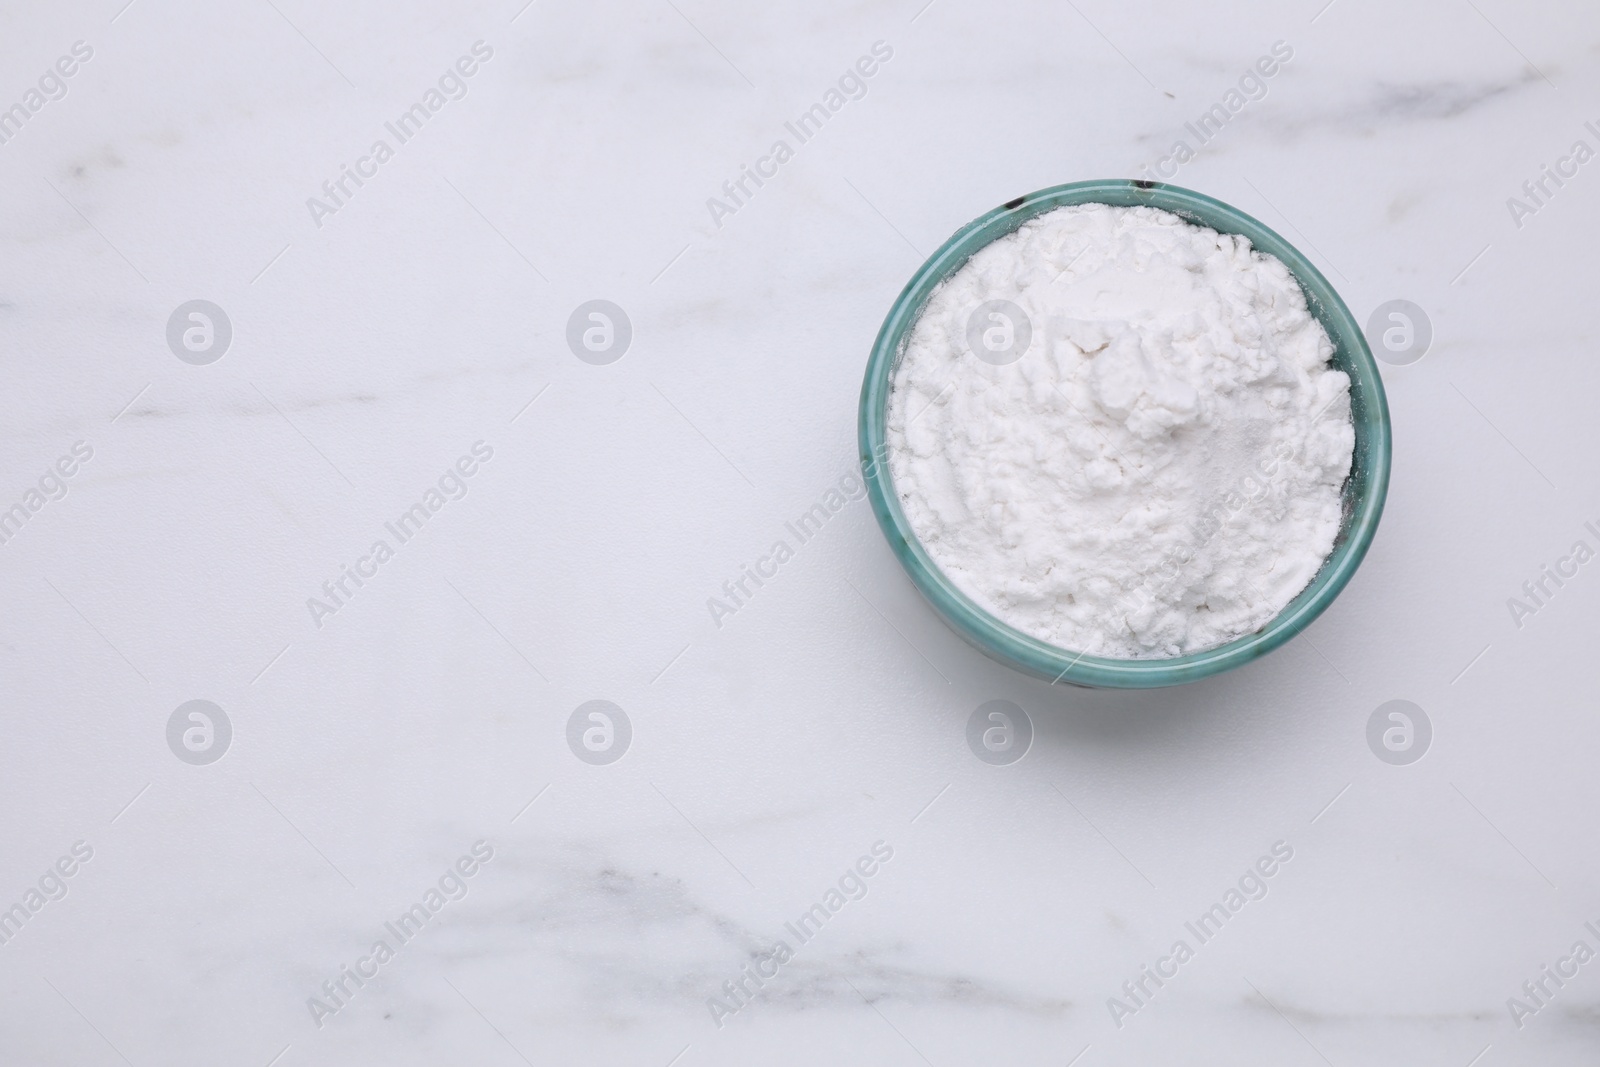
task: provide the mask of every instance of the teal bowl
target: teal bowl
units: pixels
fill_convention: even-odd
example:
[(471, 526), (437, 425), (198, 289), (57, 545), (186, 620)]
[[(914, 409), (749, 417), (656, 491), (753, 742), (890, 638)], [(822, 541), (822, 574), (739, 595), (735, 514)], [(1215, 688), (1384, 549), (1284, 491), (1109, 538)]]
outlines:
[[(1391, 432), (1386, 399), (1379, 372), (1362, 331), (1339, 295), (1312, 263), (1280, 235), (1235, 207), (1181, 187), (1143, 181), (1099, 180), (1060, 185), (1012, 200), (961, 228), (923, 264), (895, 300), (872, 347), (860, 403), (859, 442), (868, 498), (889, 544), (916, 587), (955, 632), (990, 657), (1040, 679), (1090, 688), (1151, 688), (1178, 685), (1215, 675), (1267, 654), (1303, 630), (1324, 611), (1350, 580), (1368, 550), (1383, 510), (1391, 466)], [(1309, 585), (1263, 628), (1216, 648), (1179, 657), (1152, 659), (1114, 659), (1083, 654), (1051, 645), (1004, 623), (976, 603), (943, 574), (916, 537), (903, 511), (888, 462), (887, 415), (893, 372), (928, 295), (983, 246), (1012, 232), (1034, 217), (1064, 206), (1089, 203), (1155, 207), (1221, 233), (1241, 235), (1285, 264), (1303, 289), (1311, 313), (1323, 325), (1334, 346), (1333, 365), (1349, 374), (1355, 439), (1352, 471), (1343, 488), (1343, 522), (1331, 554)]]

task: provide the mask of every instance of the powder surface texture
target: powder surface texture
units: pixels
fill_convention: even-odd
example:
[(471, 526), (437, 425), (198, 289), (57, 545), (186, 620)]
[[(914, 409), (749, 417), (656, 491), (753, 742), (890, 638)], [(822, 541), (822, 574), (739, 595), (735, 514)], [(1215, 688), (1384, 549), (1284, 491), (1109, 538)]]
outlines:
[(1331, 367), (1332, 344), (1285, 264), (1236, 235), (1222, 235), (1155, 208), (1082, 205), (1052, 210), (982, 249), (930, 296), (910, 334), (893, 375), (888, 416), (890, 472), (909, 524), (941, 570), (979, 605), (1014, 627), (1064, 649), (1118, 659), (1172, 657), (1209, 649), (1262, 628), (1312, 580), (1333, 548), (1342, 521), (1341, 489), (1351, 469), (1354, 441), (1347, 374)]

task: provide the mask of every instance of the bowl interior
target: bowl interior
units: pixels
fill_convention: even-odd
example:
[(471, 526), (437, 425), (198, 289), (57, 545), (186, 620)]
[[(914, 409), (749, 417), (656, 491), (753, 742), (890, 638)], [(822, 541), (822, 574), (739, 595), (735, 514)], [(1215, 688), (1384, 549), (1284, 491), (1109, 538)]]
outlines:
[[(869, 360), (860, 407), (860, 443), (869, 499), (889, 542), (914, 583), (958, 634), (995, 659), (1052, 682), (1107, 688), (1144, 688), (1180, 684), (1221, 672), (1266, 654), (1309, 625), (1344, 587), (1366, 553), (1382, 511), (1388, 484), (1391, 447), (1388, 410), (1380, 376), (1359, 324), (1321, 272), (1277, 233), (1234, 207), (1193, 191), (1159, 183), (1106, 179), (1058, 186), (1015, 199), (961, 228), (924, 263), (895, 301), (878, 335)], [(1089, 203), (1155, 207), (1219, 232), (1246, 236), (1255, 248), (1281, 259), (1300, 284), (1312, 315), (1324, 326), (1334, 346), (1333, 365), (1350, 375), (1355, 444), (1352, 471), (1343, 488), (1343, 522), (1331, 554), (1310, 584), (1262, 629), (1210, 650), (1174, 658), (1127, 660), (1086, 655), (1054, 646), (1001, 622), (949, 581), (917, 540), (901, 508), (888, 462), (887, 416), (892, 377), (907, 338), (929, 294), (983, 246), (1016, 230), (1030, 219), (1059, 207)]]

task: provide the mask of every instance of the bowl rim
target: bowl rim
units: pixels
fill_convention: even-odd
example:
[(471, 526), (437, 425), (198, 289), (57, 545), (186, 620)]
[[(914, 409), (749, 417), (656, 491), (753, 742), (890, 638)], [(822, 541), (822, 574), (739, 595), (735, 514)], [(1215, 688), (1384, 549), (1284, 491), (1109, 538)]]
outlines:
[[(1386, 501), (1392, 453), (1390, 418), (1381, 376), (1360, 325), (1324, 274), (1281, 235), (1236, 207), (1196, 191), (1164, 183), (1125, 179), (1099, 179), (1052, 186), (1011, 200), (962, 226), (918, 268), (891, 306), (872, 346), (860, 399), (858, 437), (863, 478), (872, 509), (894, 553), (919, 591), (959, 635), (993, 658), (1041, 679), (1094, 688), (1148, 688), (1183, 684), (1226, 671), (1269, 653), (1303, 630), (1329, 606), (1353, 576), (1371, 544)], [(1286, 265), (1305, 294), (1310, 311), (1323, 325), (1335, 347), (1333, 363), (1350, 375), (1356, 445), (1345, 489), (1347, 511), (1336, 545), (1311, 582), (1262, 629), (1211, 649), (1170, 659), (1119, 659), (1088, 655), (1055, 646), (1006, 624), (977, 603), (945, 576), (915, 535), (900, 506), (888, 460), (887, 418), (893, 373), (902, 348), (929, 295), (980, 248), (1055, 208), (1090, 203), (1156, 207), (1213, 230), (1248, 237), (1254, 249), (1274, 255)], [(1347, 491), (1356, 483), (1353, 504)]]

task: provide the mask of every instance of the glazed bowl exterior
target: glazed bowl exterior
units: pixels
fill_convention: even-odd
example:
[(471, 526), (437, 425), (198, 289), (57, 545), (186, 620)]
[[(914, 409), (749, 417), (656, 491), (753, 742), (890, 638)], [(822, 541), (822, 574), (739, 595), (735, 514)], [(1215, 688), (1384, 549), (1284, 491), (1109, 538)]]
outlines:
[[(1235, 207), (1193, 191), (1166, 184), (1124, 180), (1096, 180), (1056, 186), (1010, 201), (961, 228), (920, 267), (891, 307), (871, 351), (859, 408), (859, 445), (869, 501), (888, 542), (916, 587), (955, 632), (987, 655), (1018, 670), (1049, 681), (1095, 688), (1150, 688), (1185, 684), (1230, 670), (1278, 648), (1314, 621), (1342, 591), (1366, 554), (1382, 514), (1391, 466), (1391, 427), (1381, 376), (1360, 326), (1330, 283), (1304, 255), (1273, 230)], [(1355, 442), (1352, 470), (1343, 488), (1343, 520), (1333, 550), (1311, 583), (1262, 629), (1210, 650), (1172, 658), (1117, 659), (1088, 655), (1057, 647), (1003, 623), (949, 580), (918, 541), (902, 509), (889, 464), (887, 430), (888, 405), (895, 367), (925, 302), (938, 285), (958, 270), (976, 251), (1040, 215), (1068, 205), (1092, 204), (1157, 207), (1220, 233), (1244, 235), (1254, 247), (1283, 261), (1304, 291), (1310, 313), (1323, 325), (1334, 346), (1332, 364), (1349, 375)]]

